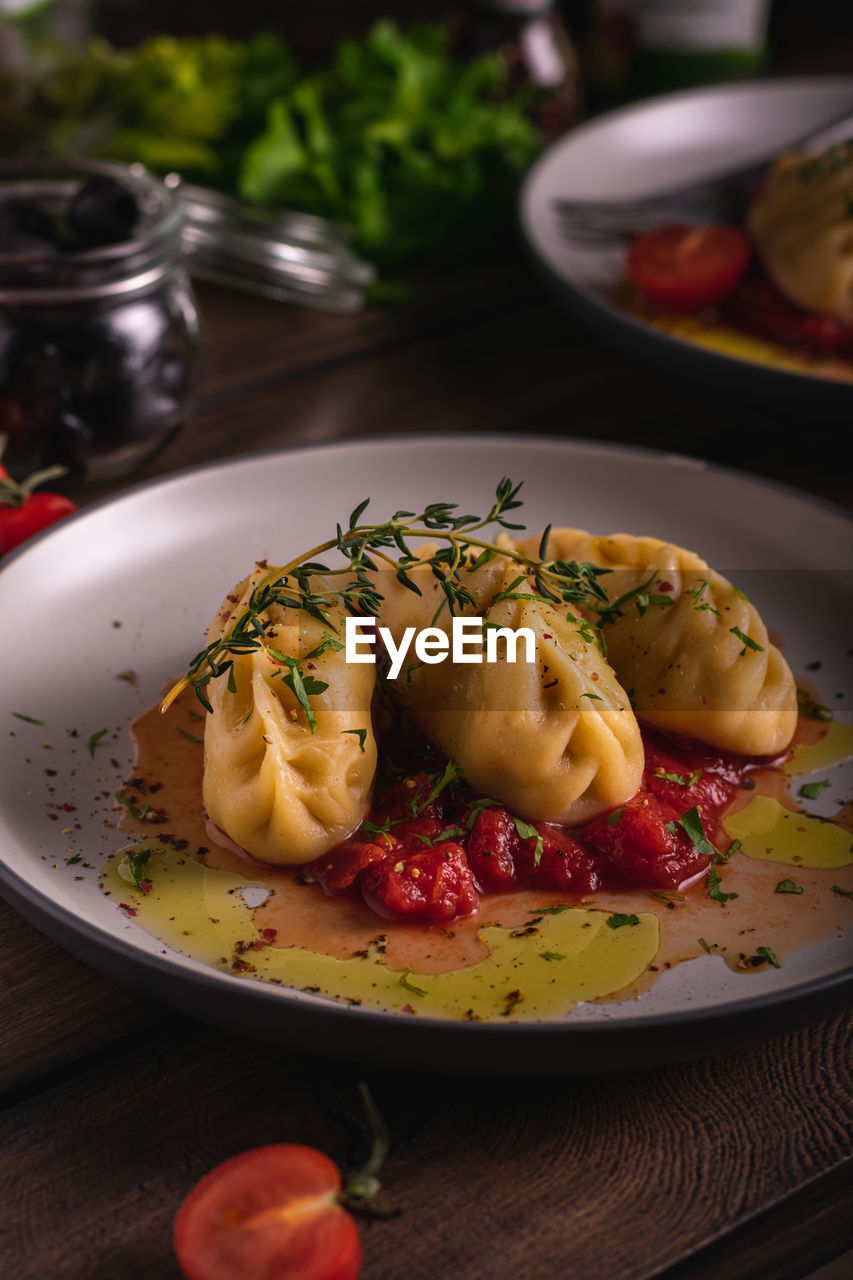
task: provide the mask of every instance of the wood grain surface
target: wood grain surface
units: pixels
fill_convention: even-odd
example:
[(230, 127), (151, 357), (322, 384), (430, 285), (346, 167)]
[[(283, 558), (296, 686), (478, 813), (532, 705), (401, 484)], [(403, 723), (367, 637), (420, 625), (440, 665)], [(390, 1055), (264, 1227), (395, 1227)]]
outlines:
[[(365, 1074), (392, 1129), (392, 1150), (384, 1175), (387, 1204), (403, 1211), (399, 1218), (366, 1226), (364, 1280), (430, 1280), (443, 1272), (463, 1280), (795, 1280), (852, 1244), (853, 1022), (845, 1016), (741, 1052), (660, 1070), (566, 1079), (484, 1081), (370, 1070)], [(375, 434), (475, 431), (540, 432), (629, 442), (708, 458), (850, 504), (839, 434), (777, 423), (651, 372), (590, 339), (545, 296), (515, 252), (491, 266), (422, 276), (410, 305), (344, 318), (300, 311), (207, 287), (199, 290), (205, 333), (205, 372), (197, 413), (173, 442), (131, 480), (109, 487), (71, 487), (82, 503), (187, 465), (275, 447)], [(351, 1168), (365, 1152), (356, 1099), (357, 1068), (243, 1042), (146, 1003), (74, 961), (4, 906), (0, 911), (0, 1226), (3, 1274), (19, 1280), (178, 1280), (170, 1243), (171, 1221), (183, 1194), (213, 1163), (251, 1145), (284, 1139), (314, 1143)]]

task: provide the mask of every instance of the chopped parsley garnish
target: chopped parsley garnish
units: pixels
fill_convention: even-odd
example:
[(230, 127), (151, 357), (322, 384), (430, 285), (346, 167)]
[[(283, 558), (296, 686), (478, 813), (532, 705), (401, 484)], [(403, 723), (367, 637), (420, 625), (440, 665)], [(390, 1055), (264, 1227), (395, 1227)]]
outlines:
[(410, 977), (411, 971), (407, 971), (401, 975), (399, 981), (400, 985), (410, 992), (423, 997), (429, 993), (424, 989), (419, 987), (410, 981)]
[(559, 904), (548, 907), (534, 908), (531, 913), (533, 916), (548, 915), (558, 915), (572, 908), (570, 904)]
[(664, 902), (668, 906), (674, 907), (680, 902), (684, 902), (684, 895), (678, 893), (673, 891), (657, 890), (651, 892), (652, 897)]
[(700, 602), (700, 598), (706, 589), (710, 591), (711, 585), (709, 579), (703, 578), (691, 589), (690, 594), (692, 598), (694, 611), (701, 612), (708, 611), (719, 617), (721, 616), (720, 611), (710, 602)]
[(621, 820), (622, 814), (626, 806), (624, 804), (612, 812), (607, 818), (607, 825), (617, 825)]
[(151, 806), (146, 804), (139, 808), (120, 794), (116, 794), (114, 798), (116, 802), (124, 806), (133, 818), (139, 821), (144, 821), (151, 811)]
[(109, 729), (105, 728), (92, 734), (89, 739), (87, 745), (90, 756), (94, 757), (95, 750), (98, 744), (107, 733)]
[(66, 865), (73, 865), (79, 863), (82, 859), (82, 855), (79, 853), (77, 853), (72, 856), (65, 859)]
[(666, 829), (675, 836), (679, 826), (684, 830), (696, 850), (711, 859), (708, 881), (709, 896), (714, 900), (724, 903), (739, 896), (737, 892), (725, 893), (721, 890), (721, 878), (717, 869), (718, 864), (727, 862), (740, 845), (740, 841), (735, 841), (726, 854), (720, 854), (706, 838), (698, 809), (694, 806), (679, 819), (666, 823)]
[(611, 929), (617, 929), (626, 926), (633, 926), (641, 924), (639, 918), (636, 914), (615, 913), (608, 916), (606, 923)]
[(591, 692), (586, 692), (579, 696), (593, 700), (605, 701), (601, 697), (601, 696)]
[(764, 647), (750, 637), (737, 626), (734, 626), (729, 629), (731, 634), (733, 634), (743, 643), (744, 647), (738, 655), (743, 657), (748, 649), (757, 652), (764, 652)]
[(658, 770), (652, 775), (656, 778), (675, 783), (691, 789), (701, 776), (701, 771), (696, 771), (688, 777), (684, 775), (676, 773), (668, 773), (662, 770)]
[(565, 954), (553, 951), (545, 951), (541, 953), (543, 959), (550, 961), (566, 960)]
[(818, 720), (822, 722), (829, 722), (833, 720), (833, 714), (830, 708), (818, 703), (807, 690), (797, 687), (798, 710), (800, 715)]
[(150, 858), (150, 850), (145, 849), (137, 853), (127, 855), (119, 865), (119, 871), (126, 870), (129, 874), (129, 878), (138, 889), (145, 878), (144, 873)]
[(342, 730), (343, 733), (352, 735), (358, 737), (361, 754), (365, 754), (365, 745), (367, 734), (367, 728), (362, 728), (358, 729)]
[(835, 884), (831, 885), (832, 892), (844, 897), (853, 898), (853, 889), (847, 889)]
[(803, 894), (804, 890), (803, 886), (797, 885), (791, 878), (786, 878), (778, 882), (774, 892), (781, 894), (794, 894), (799, 895)]
[(513, 820), (517, 831), (521, 839), (536, 839), (533, 863), (534, 867), (538, 867), (544, 850), (543, 838), (534, 826), (514, 816)]
[(464, 772), (461, 766), (449, 760), (443, 773), (435, 782), (426, 798), (418, 807), (417, 812), (421, 812), (431, 803), (446, 789), (462, 778)]
[(45, 723), (43, 720), (35, 718), (25, 714), (12, 711), (11, 713), (15, 718), (28, 723), (41, 726)]
[(821, 791), (831, 786), (830, 780), (821, 780), (814, 782), (805, 784), (799, 788), (799, 795), (805, 798), (812, 800), (817, 799)]
[(700, 945), (706, 953), (711, 954), (712, 950), (711, 946), (707, 942), (704, 937), (700, 937), (698, 941)]
[(781, 968), (780, 963), (771, 948), (765, 946), (761, 946), (756, 949), (756, 954), (760, 956), (771, 964), (774, 968), (779, 969)]
[(194, 743), (202, 744), (204, 741), (203, 737), (200, 737), (191, 733), (182, 727), (180, 726), (176, 726), (177, 732), (187, 740)]

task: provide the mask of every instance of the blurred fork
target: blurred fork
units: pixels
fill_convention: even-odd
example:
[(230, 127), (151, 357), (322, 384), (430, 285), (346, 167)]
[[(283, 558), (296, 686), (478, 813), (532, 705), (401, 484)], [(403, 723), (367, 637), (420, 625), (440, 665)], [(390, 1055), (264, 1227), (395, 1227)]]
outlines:
[(848, 109), (844, 116), (801, 138), (780, 146), (740, 167), (645, 196), (622, 199), (584, 200), (556, 199), (553, 204), (562, 236), (570, 241), (592, 244), (630, 238), (645, 230), (675, 222), (741, 222), (749, 194), (778, 154), (789, 149), (801, 149), (810, 154), (817, 154), (833, 145), (853, 139), (853, 116)]

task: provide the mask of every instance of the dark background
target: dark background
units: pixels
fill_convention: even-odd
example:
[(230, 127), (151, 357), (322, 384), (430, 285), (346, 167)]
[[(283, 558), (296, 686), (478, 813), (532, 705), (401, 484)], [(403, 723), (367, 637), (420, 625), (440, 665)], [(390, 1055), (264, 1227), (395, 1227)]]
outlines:
[[(146, 36), (164, 31), (182, 34), (215, 30), (238, 37), (265, 27), (281, 31), (299, 52), (309, 56), (326, 54), (342, 36), (360, 33), (377, 17), (393, 15), (404, 21), (416, 18), (454, 19), (466, 6), (443, 0), (327, 0), (305, 4), (290, 0), (95, 0), (95, 18), (98, 29), (117, 43), (135, 43)], [(771, 61), (783, 60), (786, 68), (796, 69), (800, 59), (807, 59), (808, 69), (834, 71), (852, 70), (849, 37), (853, 37), (853, 4), (836, 0), (773, 0), (770, 31)], [(562, 0), (559, 6), (571, 31), (582, 38), (591, 4), (584, 0)]]

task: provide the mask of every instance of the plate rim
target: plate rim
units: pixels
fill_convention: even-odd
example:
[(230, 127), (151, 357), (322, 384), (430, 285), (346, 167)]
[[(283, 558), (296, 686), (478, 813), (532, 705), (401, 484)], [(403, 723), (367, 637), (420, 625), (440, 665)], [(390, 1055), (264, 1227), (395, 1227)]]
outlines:
[[(15, 909), (64, 949), (75, 951), (42, 926), (45, 918), (94, 954), (87, 962), (110, 974), (109, 959), (167, 983), (170, 978), (189, 992), (220, 993), (227, 1008), (247, 1002), (254, 1008), (297, 1010), (309, 1029), (355, 1012), (364, 1039), (375, 1029), (393, 1043), (390, 1058), (399, 1057), (399, 1039), (417, 1046), (425, 1036), (440, 1044), (449, 1039), (475, 1043), (483, 1053), (468, 1069), (490, 1074), (507, 1074), (509, 1069), (487, 1058), (495, 1042), (553, 1041), (558, 1052), (565, 1053), (573, 1042), (609, 1057), (609, 1046), (649, 1035), (657, 1041), (649, 1063), (712, 1051), (719, 1037), (721, 1051), (729, 1046), (727, 1032), (737, 1031), (736, 1043), (743, 1043), (745, 1023), (757, 1039), (779, 1030), (779, 1015), (789, 1015), (784, 1025), (793, 1028), (809, 1020), (808, 1006), (815, 1004), (826, 1012), (853, 1004), (853, 962), (781, 989), (695, 1008), (573, 1022), (570, 1017), (532, 1022), (467, 1022), (425, 1014), (411, 1020), (397, 1012), (366, 1008), (350, 1009), (342, 1002), (305, 1000), (301, 991), (241, 978), (189, 958), (191, 966), (175, 966), (174, 956), (149, 952), (58, 902), (9, 866), (0, 850), (0, 882)], [(46, 538), (61, 536), (64, 529), (88, 515), (134, 500), (138, 495), (210, 472), (226, 472), (236, 464), (260, 464), (272, 458), (391, 445), (421, 447), (424, 439), (441, 440), (463, 448), (512, 442), (529, 449), (530, 444), (570, 454), (575, 451), (636, 457), (667, 467), (690, 464), (808, 504), (853, 525), (853, 514), (835, 502), (730, 466), (640, 445), (537, 434), (515, 438), (502, 433), (430, 433), (366, 436), (281, 447), (198, 463), (149, 479), (102, 498), (36, 536), (6, 557), (0, 567), (0, 584), (6, 568)], [(671, 1037), (678, 1041), (695, 1028), (701, 1031), (696, 1050), (666, 1049)], [(536, 1071), (588, 1070), (588, 1056), (575, 1067), (546, 1057)], [(417, 1065), (417, 1055), (403, 1050), (401, 1065)]]

